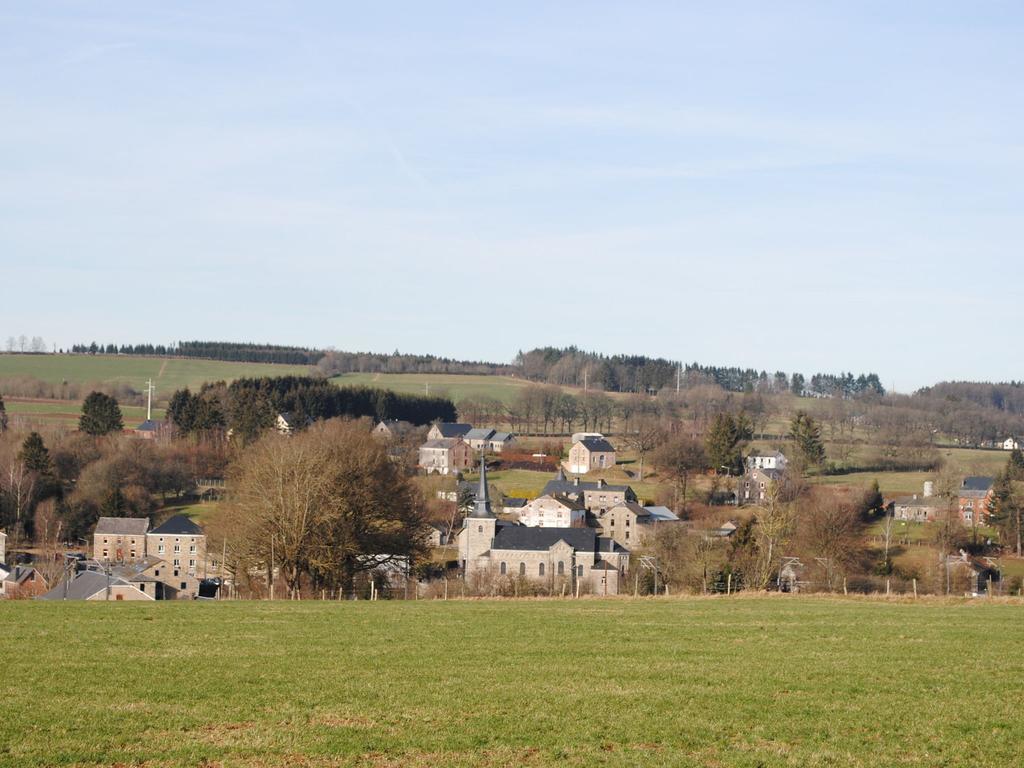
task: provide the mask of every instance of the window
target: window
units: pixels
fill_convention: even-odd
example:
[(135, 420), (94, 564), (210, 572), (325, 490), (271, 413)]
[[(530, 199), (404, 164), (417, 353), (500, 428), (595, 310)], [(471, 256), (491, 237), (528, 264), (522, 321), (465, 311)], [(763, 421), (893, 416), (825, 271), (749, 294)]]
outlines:
[(629, 541), (630, 535), (629, 531), (626, 531), (625, 534), (625, 540)]
[(545, 563), (541, 562), (538, 567), (538, 572), (539, 576), (544, 576), (545, 574)]
[(136, 559), (137, 555), (136, 554), (136, 550), (132, 549), (130, 555), (132, 559)]
[(478, 533), (482, 533), (483, 532), (483, 528), (482, 525), (479, 525), (478, 528)]
[(104, 559), (108, 559), (109, 558), (109, 554), (108, 550), (104, 549), (103, 552), (103, 557)]
[(175, 558), (173, 562), (173, 564), (175, 568), (180, 567), (180, 560), (181, 559)]
[(158, 547), (158, 554), (165, 554), (165, 548), (163, 544), (159, 544)]
[(625, 520), (625, 525), (627, 528), (630, 527), (630, 520), (627, 516), (626, 522)]
[(507, 566), (506, 562), (502, 561), (500, 564), (499, 572), (500, 570), (500, 575), (506, 575), (507, 573)]
[(557, 565), (557, 574), (560, 575), (564, 575), (564, 561), (559, 561)]
[(176, 554), (180, 553), (181, 549), (179, 543), (175, 543), (173, 552)]
[(103, 543), (104, 545), (108, 544), (108, 539), (106, 538), (103, 539)]
[(186, 590), (187, 588), (187, 583), (185, 582), (180, 582), (180, 589), (182, 590)]
[(156, 569), (154, 573), (155, 578), (156, 577), (159, 577), (160, 573), (160, 569)]
[(525, 562), (520, 562), (519, 572), (521, 576), (525, 576), (526, 574), (526, 566)]
[(195, 543), (191, 543), (189, 551), (192, 555), (197, 553), (197, 547)]
[[(194, 559), (190, 559), (189, 562), (189, 567), (193, 569), (196, 567), (196, 560)], [(628, 539), (628, 535), (627, 533), (627, 537)]]
[(582, 577), (584, 572), (584, 570), (583, 565), (579, 565), (577, 569), (577, 571), (578, 577)]

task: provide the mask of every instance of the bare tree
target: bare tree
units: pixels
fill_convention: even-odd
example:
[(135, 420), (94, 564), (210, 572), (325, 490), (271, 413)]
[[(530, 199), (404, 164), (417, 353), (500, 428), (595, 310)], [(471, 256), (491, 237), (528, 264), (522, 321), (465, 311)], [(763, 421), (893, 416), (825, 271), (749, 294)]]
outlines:
[(770, 583), (783, 549), (792, 533), (795, 518), (792, 501), (787, 501), (787, 492), (784, 479), (770, 484), (766, 491), (766, 498), (755, 514), (757, 524), (756, 531), (758, 546), (758, 555), (755, 567), (753, 586), (759, 589), (766, 589)]
[(665, 434), (660, 423), (652, 415), (644, 418), (636, 420), (634, 429), (626, 434), (624, 440), (627, 446), (635, 450), (639, 458), (639, 464), (638, 481), (644, 481), (644, 463), (647, 454), (657, 448), (665, 439)]

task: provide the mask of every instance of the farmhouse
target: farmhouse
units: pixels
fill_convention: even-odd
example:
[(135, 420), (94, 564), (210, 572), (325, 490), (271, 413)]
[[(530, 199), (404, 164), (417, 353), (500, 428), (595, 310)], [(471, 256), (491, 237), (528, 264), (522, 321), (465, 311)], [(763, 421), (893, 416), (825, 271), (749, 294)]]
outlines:
[(410, 422), (398, 420), (382, 420), (373, 428), (372, 433), (376, 436), (388, 440), (402, 439), (416, 428)]
[(449, 423), (439, 422), (432, 425), (427, 435), (427, 440), (433, 440), (457, 438), (464, 438), (473, 428), (471, 424), (459, 423)]
[(430, 439), (419, 448), (419, 466), (428, 474), (437, 474), (446, 475), (458, 473), (471, 467), (473, 463), (470, 447), (460, 437)]
[(46, 591), (46, 581), (36, 568), (16, 564), (6, 565), (0, 560), (0, 598), (21, 598), (34, 596)]
[(665, 507), (645, 507), (633, 502), (624, 502), (607, 509), (598, 510), (594, 515), (599, 534), (611, 538), (626, 549), (642, 545), (659, 524), (679, 523), (679, 518)]
[(1007, 437), (1002, 443), (1002, 449), (1007, 451), (1020, 450), (1024, 444), (1024, 440), (1020, 440), (1014, 437)]
[(149, 528), (149, 518), (125, 518), (99, 517), (93, 536), (93, 558), (98, 561), (108, 561), (121, 563), (142, 560), (146, 554), (146, 534)]
[(568, 464), (568, 471), (574, 474), (585, 474), (596, 469), (602, 469), (614, 467), (616, 462), (616, 450), (605, 438), (585, 437), (575, 443), (569, 451)]
[(993, 495), (993, 477), (969, 476), (964, 479), (958, 493), (959, 497), (959, 513), (961, 521), (968, 525), (982, 525), (988, 522)]
[(445, 546), (448, 542), (448, 527), (441, 524), (435, 523), (431, 523), (427, 526), (426, 537), (426, 542), (429, 547), (440, 547)]
[(629, 552), (610, 539), (601, 537), (591, 528), (546, 528), (522, 526), (499, 521), (492, 512), (486, 482), (486, 468), (482, 461), (480, 483), (474, 510), (465, 519), (458, 538), (460, 558), (467, 580), (479, 581), (489, 578), (520, 578), (542, 583), (554, 590), (560, 588), (572, 590), (584, 585), (597, 594), (617, 594), (621, 589), (628, 564)]
[(765, 469), (755, 467), (749, 470), (739, 481), (739, 503), (760, 503), (766, 500), (772, 487), (782, 476), (781, 470)]
[(951, 572), (958, 575), (962, 578), (966, 577), (967, 589), (970, 594), (977, 595), (987, 594), (990, 581), (993, 584), (1000, 582), (1000, 568), (992, 559), (974, 557), (961, 548), (958, 555), (948, 555), (945, 559), (946, 568)]

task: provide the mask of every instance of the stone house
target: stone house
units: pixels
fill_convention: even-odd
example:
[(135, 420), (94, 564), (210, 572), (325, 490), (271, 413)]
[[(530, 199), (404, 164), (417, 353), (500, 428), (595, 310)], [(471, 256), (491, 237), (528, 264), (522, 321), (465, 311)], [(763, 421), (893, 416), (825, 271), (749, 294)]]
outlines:
[(100, 517), (93, 534), (93, 560), (120, 563), (139, 561), (146, 557), (146, 534), (149, 528), (149, 518), (122, 518)]
[(430, 523), (427, 528), (425, 541), (429, 547), (441, 547), (447, 545), (447, 527), (443, 525), (435, 523)]
[(464, 439), (467, 433), (473, 429), (472, 424), (438, 422), (433, 424), (427, 434), (427, 440), (433, 440), (459, 438)]
[(960, 520), (967, 525), (983, 525), (987, 523), (990, 515), (990, 508), (993, 498), (993, 477), (969, 476), (964, 479), (958, 492), (958, 505)]
[(616, 462), (616, 450), (605, 438), (585, 437), (573, 444), (570, 450), (567, 463), (569, 472), (575, 474), (585, 474), (591, 471), (614, 467)]
[(198, 596), (200, 582), (207, 574), (208, 567), (205, 536), (201, 528), (184, 515), (176, 515), (146, 534), (146, 552), (148, 557), (162, 561), (163, 565), (154, 576), (169, 585), (179, 597), (193, 598)]
[(606, 509), (600, 509), (593, 514), (599, 535), (611, 538), (620, 545), (628, 549), (643, 545), (658, 525), (679, 523), (679, 518), (667, 508), (645, 507), (635, 502), (626, 501)]
[(46, 581), (38, 570), (32, 567), (14, 564), (6, 565), (0, 560), (0, 598), (10, 599), (34, 597), (46, 591)]
[(966, 587), (969, 594), (976, 595), (987, 594), (990, 581), (993, 586), (1000, 581), (1001, 573), (998, 564), (990, 558), (973, 557), (961, 548), (958, 555), (948, 555), (945, 560), (946, 567), (951, 573), (956, 574), (962, 579), (966, 579)]
[(779, 470), (755, 468), (751, 469), (738, 480), (738, 498), (740, 504), (749, 503), (758, 504), (766, 500), (772, 486), (783, 476)]
[(518, 520), (521, 525), (533, 527), (550, 527), (557, 528), (580, 527), (585, 524), (586, 514), (586, 509), (581, 503), (564, 496), (543, 495), (529, 502), (520, 510)]
[(542, 491), (542, 495), (564, 496), (574, 501), (582, 502), (583, 506), (589, 511), (594, 512), (607, 509), (618, 504), (638, 501), (637, 496), (629, 485), (612, 485), (603, 480), (591, 481), (583, 481), (578, 477), (568, 480), (561, 468), (555, 478), (547, 483)]
[(591, 528), (544, 528), (523, 526), (499, 521), (492, 512), (486, 485), (486, 469), (482, 461), (480, 485), (474, 510), (465, 519), (458, 538), (460, 559), (467, 581), (471, 582), (481, 579), (526, 579), (543, 584), (553, 591), (564, 589), (570, 592), (585, 584), (589, 590), (599, 594), (618, 594), (623, 584), (629, 561), (629, 552), (610, 539), (601, 537)]
[(943, 502), (933, 495), (933, 483), (925, 482), (923, 495), (914, 494), (908, 497), (901, 497), (893, 500), (893, 516), (896, 520), (916, 522), (934, 522), (942, 508)]
[(455, 474), (470, 468), (473, 464), (473, 459), (470, 447), (460, 438), (448, 438), (430, 439), (419, 448), (419, 467), (429, 474), (439, 474), (444, 475)]
[(383, 439), (390, 440), (400, 439), (411, 432), (416, 428), (410, 422), (398, 420), (381, 420), (372, 430), (372, 434)]

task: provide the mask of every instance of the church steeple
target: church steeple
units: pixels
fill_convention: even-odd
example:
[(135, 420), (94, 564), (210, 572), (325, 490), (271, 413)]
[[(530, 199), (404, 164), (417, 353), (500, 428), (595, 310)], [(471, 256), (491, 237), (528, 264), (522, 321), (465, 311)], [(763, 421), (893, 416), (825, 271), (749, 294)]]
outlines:
[(481, 451), (481, 459), (480, 482), (476, 497), (476, 502), (473, 512), (468, 516), (475, 519), (486, 518), (496, 518), (492, 511), (486, 477), (486, 466), (484, 454)]

